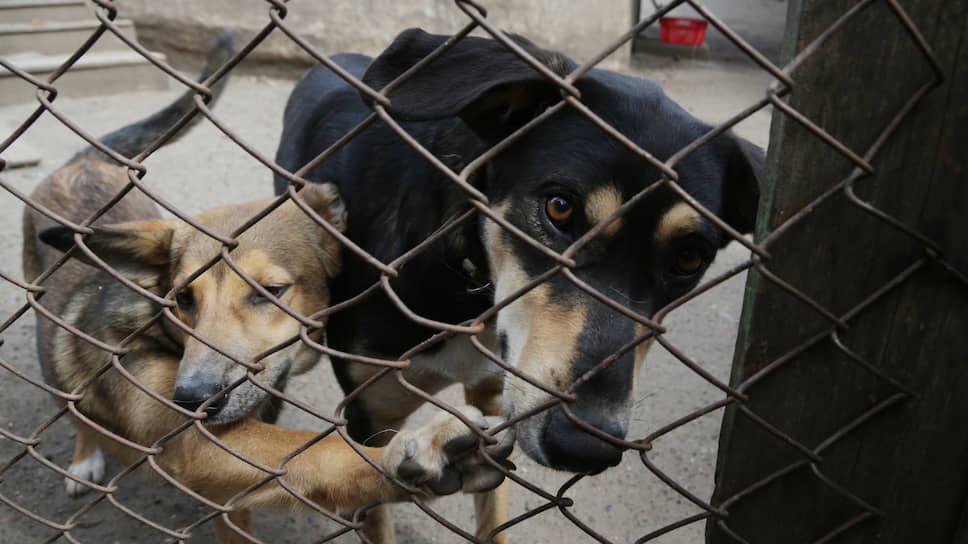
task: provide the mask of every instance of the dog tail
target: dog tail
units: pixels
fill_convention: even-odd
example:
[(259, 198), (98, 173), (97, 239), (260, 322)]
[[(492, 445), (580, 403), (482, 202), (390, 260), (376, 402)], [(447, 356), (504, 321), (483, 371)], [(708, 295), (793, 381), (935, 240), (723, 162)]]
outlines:
[[(176, 100), (161, 110), (141, 120), (104, 135), (98, 140), (128, 159), (139, 154), (174, 125), (194, 107), (195, 92), (190, 89)], [(224, 29), (210, 50), (198, 81), (202, 82), (206, 79), (235, 54), (231, 32)], [(227, 73), (211, 88), (212, 98), (207, 105), (212, 106), (220, 96), (229, 78)], [(104, 157), (103, 152), (92, 146), (76, 154), (71, 160), (83, 157)], [(191, 122), (166, 143), (171, 143), (179, 138), (204, 116), (196, 114)]]

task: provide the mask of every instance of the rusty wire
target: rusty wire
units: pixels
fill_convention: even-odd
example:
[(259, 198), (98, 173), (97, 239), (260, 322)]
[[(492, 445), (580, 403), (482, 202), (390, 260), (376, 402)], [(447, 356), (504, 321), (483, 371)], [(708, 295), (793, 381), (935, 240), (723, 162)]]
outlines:
[[(827, 542), (854, 526), (886, 514), (825, 475), (821, 461), (825, 450), (875, 417), (903, 403), (913, 392), (844, 344), (841, 335), (857, 314), (894, 290), (925, 265), (935, 261), (965, 288), (966, 274), (946, 261), (936, 242), (857, 196), (853, 186), (873, 172), (872, 160), (925, 95), (942, 82), (944, 75), (927, 42), (896, 0), (868, 0), (858, 3), (784, 66), (778, 68), (695, 0), (676, 0), (622, 34), (589, 61), (563, 77), (554, 73), (501, 32), (487, 17), (485, 7), (470, 0), (454, 0), (469, 21), (447, 42), (383, 89), (372, 89), (337, 66), (288, 24), (286, 3), (269, 0), (265, 27), (205, 82), (195, 83), (127, 37), (114, 22), (119, 9), (109, 0), (95, 0), (99, 28), (55, 73), (42, 82), (0, 58), (0, 65), (35, 88), (38, 106), (0, 146), (0, 155), (45, 112), (127, 170), (130, 183), (96, 214), (76, 224), (39, 205), (3, 181), (0, 186), (32, 209), (74, 230), (77, 247), (31, 283), (4, 274), (3, 279), (26, 292), (23, 304), (0, 328), (0, 334), (30, 309), (106, 352), (102, 367), (73, 391), (60, 391), (27, 375), (0, 358), (0, 367), (28, 387), (37, 387), (67, 404), (25, 437), (0, 428), (0, 437), (23, 446), (20, 453), (0, 464), (0, 478), (27, 456), (96, 493), (63, 522), (45, 518), (0, 493), (1, 503), (56, 532), (53, 540), (79, 541), (76, 531), (87, 526), (80, 518), (102, 500), (154, 531), (179, 541), (189, 538), (192, 529), (220, 515), (233, 531), (253, 542), (260, 542), (228, 519), (236, 503), (256, 488), (276, 482), (306, 506), (342, 526), (320, 542), (360, 528), (362, 511), (349, 520), (316, 505), (285, 482), (287, 462), (329, 434), (340, 436), (378, 470), (383, 470), (348, 438), (342, 409), (380, 378), (393, 377), (414, 394), (460, 418), (483, 439), (479, 451), (514, 482), (543, 501), (526, 513), (512, 514), (500, 531), (556, 508), (593, 540), (610, 541), (570, 510), (581, 497), (568, 497), (569, 489), (589, 475), (577, 475), (556, 490), (545, 490), (487, 456), (484, 446), (500, 430), (544, 410), (559, 407), (576, 426), (620, 448), (637, 450), (642, 466), (701, 511), (640, 536), (635, 542), (648, 542), (684, 526), (709, 520), (739, 543), (755, 539), (755, 535), (740, 535), (729, 526), (729, 507), (772, 482), (807, 469), (828, 487), (863, 511), (829, 530), (817, 542)], [(572, 83), (667, 12), (683, 4), (690, 5), (775, 79), (764, 97), (662, 162), (587, 108)], [(177, 291), (221, 261), (259, 292), (265, 290), (231, 259), (237, 237), (280, 205), (291, 200), (350, 251), (378, 270), (381, 278), (353, 299), (303, 316), (265, 292), (261, 293), (303, 325), (299, 335), (250, 361), (241, 360), (179, 320), (171, 310)], [(468, 181), (477, 170), (536, 126), (566, 107), (583, 114), (622, 146), (652, 164), (662, 175), (560, 254), (525, 234), (491, 209), (487, 197)], [(474, 31), (484, 32), (507, 47), (561, 89), (561, 101), (456, 172), (426, 149), (388, 112), (388, 92)], [(308, 181), (304, 176), (377, 120), (384, 122), (467, 196), (468, 211), (446, 224), (421, 244), (389, 263), (382, 262), (346, 237), (306, 205), (297, 192)], [(771, 106), (804, 127), (855, 166), (848, 175), (754, 242), (744, 237), (679, 187), (676, 163), (756, 112)], [(281, 34), (372, 100), (374, 113), (296, 172), (289, 172), (247, 144), (207, 106), (214, 86), (272, 34)], [(713, 278), (649, 316), (643, 316), (579, 279), (572, 257), (617, 218), (662, 187), (670, 190), (752, 252), (748, 260)], [(893, 116), (868, 150), (854, 151), (783, 100), (797, 89), (796, 70), (825, 40), (848, 25), (853, 17), (878, 1), (887, 4), (931, 66), (933, 76)], [(663, 320), (672, 311), (702, 293), (752, 269), (817, 312), (830, 327), (795, 346), (734, 387), (720, 381), (668, 341)], [(511, 367), (479, 340), (484, 322), (513, 301), (557, 275), (646, 329), (644, 333), (561, 390)], [(55, 107), (58, 79), (107, 32), (112, 33), (176, 81), (196, 93), (193, 111), (139, 156), (127, 158), (104, 146)], [(836, 195), (843, 195), (857, 208), (922, 245), (925, 253), (844, 313), (835, 313), (770, 270), (770, 251), (793, 226), (809, 220), (814, 209)], [(444, 323), (421, 316), (406, 307), (389, 282), (408, 261), (452, 230), (483, 215), (555, 262), (551, 268), (473, 320), (463, 323)], [(230, 235), (213, 233), (142, 184), (145, 158), (184, 128), (193, 116), (203, 116), (259, 163), (290, 182), (289, 190)], [(692, 372), (725, 394), (724, 398), (685, 415), (639, 439), (620, 440), (582, 421), (569, 408), (578, 386), (604, 370), (623, 353), (654, 339)], [(650, 458), (654, 441), (699, 418), (732, 405), (767, 432), (799, 451), (800, 459), (758, 481), (715, 506), (679, 484)], [(804, 444), (745, 405), (763, 379), (789, 365), (801, 353), (820, 342), (830, 342), (852, 362), (891, 386), (895, 392), (814, 446)], [(129, 191), (139, 191), (222, 246), (205, 265), (161, 298), (130, 281), (97, 257), (83, 242), (91, 224)], [(466, 335), (482, 356), (549, 395), (550, 400), (489, 431), (481, 431), (454, 408), (408, 382), (403, 374), (411, 357), (454, 335)], [(139, 383), (122, 365), (127, 344), (153, 324), (165, 320), (248, 370), (245, 376), (192, 413)], [(161, 307), (154, 317), (118, 345), (107, 345), (43, 308), (43, 280), (74, 255), (84, 253), (107, 273)], [(314, 439), (292, 452), (277, 466), (265, 466), (222, 443), (203, 425), (204, 407), (248, 381), (317, 419), (322, 429)], [(440, 332), (395, 361), (339, 352), (310, 337), (330, 314), (382, 291), (411, 320)], [(259, 381), (263, 357), (298, 341), (320, 352), (381, 368), (378, 373), (346, 396), (329, 416)], [(266, 476), (263, 480), (222, 505), (206, 499), (163, 470), (154, 458), (168, 443), (190, 427)], [(185, 417), (184, 423), (152, 444), (136, 444), (97, 423), (76, 408), (92, 381), (107, 372), (115, 372), (156, 401)], [(141, 459), (99, 486), (74, 476), (36, 451), (43, 432), (60, 418), (69, 414), (103, 435), (142, 453)], [(143, 464), (187, 496), (212, 510), (190, 526), (173, 528), (135, 512), (115, 497), (119, 482)], [(412, 488), (412, 502), (461, 540), (480, 541), (441, 516)]]

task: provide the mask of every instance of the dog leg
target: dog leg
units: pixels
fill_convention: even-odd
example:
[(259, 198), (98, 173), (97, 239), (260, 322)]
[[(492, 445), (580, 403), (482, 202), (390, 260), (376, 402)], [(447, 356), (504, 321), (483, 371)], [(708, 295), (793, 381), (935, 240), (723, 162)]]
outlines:
[[(213, 521), (215, 531), (216, 539), (219, 544), (251, 544), (250, 540), (240, 535), (230, 528), (221, 516), (217, 516)], [(247, 533), (251, 534), (251, 510), (237, 510), (228, 514), (230, 521), (238, 528)]]
[[(105, 456), (98, 445), (96, 433), (83, 424), (74, 424), (77, 430), (73, 457), (68, 472), (77, 477), (97, 484), (101, 482), (105, 474)], [(65, 478), (65, 485), (68, 495), (72, 497), (80, 496), (90, 489), (86, 486), (69, 478)]]
[[(338, 435), (332, 434), (320, 439), (284, 464), (285, 474), (250, 491), (235, 504), (240, 508), (299, 507), (304, 505), (279, 483), (283, 482), (296, 493), (335, 513), (348, 513), (373, 504), (404, 500), (408, 493), (375, 469)], [(429, 496), (449, 494), (465, 489), (472, 491), (496, 486), (504, 477), (469, 450), (476, 442), (476, 434), (451, 414), (442, 414), (429, 424), (416, 430), (397, 433), (385, 448), (356, 446), (395, 477), (420, 488)], [(228, 453), (220, 446), (191, 427), (167, 443), (156, 459), (161, 468), (178, 481), (215, 502), (223, 502), (265, 479), (266, 473)], [(277, 467), (290, 453), (317, 439), (316, 433), (282, 428), (252, 419), (244, 419), (234, 423), (207, 428), (222, 445), (264, 466)], [(464, 407), (461, 412), (482, 429), (489, 425), (476, 408)], [(510, 439), (506, 436), (500, 445), (488, 448), (499, 457), (510, 453)], [(393, 543), (392, 534), (386, 539), (373, 542)], [(392, 531), (392, 526), (385, 524), (384, 531)]]
[[(300, 507), (301, 503), (278, 483), (282, 481), (295, 492), (334, 512), (351, 512), (360, 507), (397, 498), (400, 493), (383, 475), (372, 467), (339, 436), (331, 433), (282, 465), (287, 474), (254, 489), (236, 503), (244, 509), (278, 506)], [(169, 443), (157, 459), (160, 465), (176, 479), (197, 492), (217, 502), (223, 502), (265, 478), (265, 472), (235, 457), (191, 427)], [(282, 428), (252, 419), (245, 419), (228, 425), (208, 427), (214, 435), (225, 446), (264, 466), (278, 467), (285, 457), (316, 438), (315, 433)], [(371, 459), (380, 460), (382, 448), (360, 447)]]
[(486, 416), (500, 416), (502, 412), (502, 405), (503, 377), (499, 376), (498, 377), (486, 380), (474, 385), (464, 385), (464, 395), (466, 403), (479, 409)]
[[(475, 516), (477, 521), (476, 537), (486, 542), (493, 542), (497, 544), (507, 544), (507, 532), (501, 532), (494, 536), (493, 540), (487, 541), (490, 534), (494, 529), (507, 521), (508, 482), (506, 480), (496, 489), (474, 495)], [(478, 408), (487, 416), (499, 416), (502, 410), (501, 399), (503, 380), (499, 377), (473, 386), (464, 385), (465, 402)]]
[(497, 534), (489, 541), (489, 536), (494, 529), (507, 521), (508, 482), (506, 481), (492, 491), (474, 494), (474, 502), (477, 525), (475, 536), (482, 541), (497, 544), (507, 544), (507, 532), (503, 531)]
[(393, 526), (393, 520), (392, 505), (382, 505), (368, 511), (363, 524), (362, 534), (373, 544), (395, 544), (396, 542)]

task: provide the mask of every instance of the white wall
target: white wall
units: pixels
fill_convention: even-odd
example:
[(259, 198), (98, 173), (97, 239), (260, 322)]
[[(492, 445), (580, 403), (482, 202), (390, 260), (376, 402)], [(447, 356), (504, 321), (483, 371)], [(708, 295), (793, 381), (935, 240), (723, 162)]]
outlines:
[[(451, 33), (460, 29), (470, 20), (453, 0), (294, 0), (288, 4), (289, 12), (285, 20), (297, 32), (325, 54), (352, 51), (375, 54), (382, 50), (399, 31), (411, 27), (421, 27), (431, 32)], [(561, 51), (580, 61), (593, 55), (631, 27), (631, 3), (627, 0), (479, 0), (488, 11), (488, 20), (498, 28), (522, 34), (543, 47)], [(140, 40), (147, 46), (175, 56), (190, 55), (197, 58), (207, 47), (218, 27), (228, 27), (236, 36), (237, 44), (246, 41), (269, 22), (269, 5), (262, 0), (117, 0), (121, 16), (135, 20)], [(266, 63), (270, 67), (291, 63), (306, 64), (310, 57), (278, 30), (251, 55), (252, 62)], [(627, 44), (612, 56), (606, 66), (621, 67), (627, 62), (629, 48)]]

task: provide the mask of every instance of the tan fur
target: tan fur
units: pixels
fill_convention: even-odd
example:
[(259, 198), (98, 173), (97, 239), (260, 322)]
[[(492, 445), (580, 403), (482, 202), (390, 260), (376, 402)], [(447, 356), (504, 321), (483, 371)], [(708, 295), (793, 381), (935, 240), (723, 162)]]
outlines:
[[(138, 383), (166, 399), (171, 399), (178, 379), (196, 369), (223, 372), (229, 384), (244, 377), (246, 370), (170, 323), (159, 322), (125, 344), (127, 353), (119, 360), (38, 315), (38, 348), (45, 379), (58, 389), (83, 393), (76, 405), (80, 412), (111, 432), (145, 447), (161, 447), (153, 459), (166, 474), (211, 500), (222, 503), (264, 479), (267, 474), (231, 455), (192, 426), (164, 442), (158, 442), (187, 419), (147, 394), (111, 368), (79, 389), (99, 368), (120, 362)], [(277, 483), (283, 481), (301, 495), (331, 511), (347, 514), (371, 504), (405, 499), (405, 493), (375, 469), (334, 432), (283, 464), (285, 457), (316, 438), (316, 433), (282, 428), (253, 418), (262, 401), (261, 390), (246, 382), (230, 393), (224, 411), (238, 400), (238, 416), (207, 428), (222, 444), (262, 465), (285, 468), (287, 474), (255, 489), (236, 502), (230, 518), (239, 527), (249, 532), (251, 508), (305, 506)], [(255, 378), (267, 381), (313, 365), (320, 356), (300, 341), (256, 362), (256, 356), (298, 334), (301, 324), (270, 302), (252, 303), (253, 288), (224, 262), (219, 262), (189, 283), (195, 301), (193, 309), (175, 308), (176, 317), (229, 355), (264, 368)], [(240, 236), (230, 258), (254, 281), (263, 285), (292, 284), (279, 298), (298, 313), (308, 316), (329, 305), (327, 278), (339, 269), (339, 244), (294, 204), (287, 202)], [(180, 222), (161, 220), (153, 203), (135, 189), (95, 224), (112, 226), (85, 239), (92, 245), (134, 256), (132, 262), (119, 261), (118, 270), (161, 297), (221, 251), (220, 243)], [(117, 345), (159, 312), (159, 308), (96, 268), (72, 259), (45, 279), (42, 304), (65, 321), (109, 345)], [(80, 223), (129, 183), (123, 170), (91, 159), (80, 159), (62, 168), (38, 186), (31, 199), (70, 220)], [(62, 256), (37, 238), (55, 223), (29, 208), (24, 215), (24, 275), (33, 281)], [(440, 472), (445, 464), (459, 464), (469, 480), (492, 470), (451, 458), (440, 450), (447, 441), (470, 430), (446, 417), (412, 436), (429, 436), (435, 448), (427, 473)], [(144, 454), (108, 438), (79, 420), (74, 464), (90, 459), (98, 447), (127, 465), (140, 461)], [(205, 211), (195, 219), (218, 233), (229, 234), (270, 202), (259, 201)], [(311, 186), (301, 193), (309, 206), (340, 229), (346, 223), (340, 208), (329, 207), (336, 194), (329, 186)], [(394, 438), (386, 448), (357, 446), (395, 475), (410, 445)], [(248, 542), (217, 518), (216, 533), (221, 542)], [(372, 534), (392, 543), (393, 533), (382, 527)], [(101, 232), (124, 233), (121, 239), (106, 237)], [(483, 419), (479, 411), (469, 417)]]
[[(385, 430), (400, 429), (408, 416), (423, 404), (423, 399), (402, 386), (392, 373), (367, 387), (361, 401), (375, 398), (375, 402), (365, 403), (366, 410), (375, 432), (364, 442), (369, 445), (382, 445), (396, 435)], [(476, 535), (483, 540), (495, 528), (507, 521), (507, 482), (495, 489), (474, 495), (475, 515), (477, 522)], [(504, 376), (500, 373), (495, 373), (472, 384), (464, 384), (465, 403), (480, 409), (485, 416), (497, 416), (502, 413), (501, 400)], [(435, 394), (456, 380), (452, 377), (444, 376), (420, 366), (419, 356), (412, 361), (412, 366), (403, 372), (404, 378), (411, 384), (429, 394)], [(380, 526), (388, 523), (392, 520), (387, 508), (379, 508), (380, 516), (372, 519), (368, 514), (365, 535), (376, 541), (372, 535), (384, 535), (386, 530)], [(347, 370), (353, 383), (363, 383), (374, 375), (379, 369), (373, 366), (354, 363), (347, 363)], [(506, 532), (494, 537), (495, 544), (507, 544)], [(479, 336), (488, 338), (486, 333)]]
[[(365, 444), (380, 445), (384, 444), (394, 436), (392, 432), (383, 431), (402, 427), (408, 415), (424, 404), (423, 399), (401, 386), (395, 374), (391, 373), (365, 388), (367, 397), (378, 401), (366, 404), (367, 413), (370, 417), (376, 434), (366, 438)], [(438, 375), (428, 373), (405, 371), (404, 376), (407, 381), (429, 394), (435, 394), (451, 383)], [(353, 363), (348, 365), (348, 370), (355, 383), (363, 383), (377, 373), (380, 369), (371, 365)]]
[(504, 482), (497, 488), (489, 492), (474, 494), (475, 515), (477, 522), (477, 528), (474, 535), (482, 541), (497, 544), (508, 544), (508, 534), (505, 530), (497, 534), (490, 540), (489, 536), (493, 530), (507, 521), (508, 500), (509, 482)]
[(103, 451), (99, 448), (97, 438), (93, 430), (75, 420), (77, 433), (72, 463), (68, 468), (68, 473), (76, 478), (65, 477), (65, 485), (67, 493), (72, 496), (77, 496), (88, 490), (80, 481), (97, 480), (103, 479), (106, 467)]
[[(507, 521), (508, 496), (509, 482), (504, 482), (497, 488), (488, 493), (474, 494), (474, 503), (477, 526), (475, 533), (477, 538), (487, 542), (489, 534), (496, 528)], [(464, 392), (465, 402), (482, 410), (485, 416), (498, 416), (502, 414), (502, 403), (503, 377), (496, 374), (493, 378), (471, 386), (465, 385)], [(493, 540), (494, 544), (507, 544), (507, 532), (502, 532), (494, 536)]]
[[(654, 337), (650, 337), (650, 338), (638, 344), (634, 349), (634, 368), (633, 379), (637, 381), (639, 375), (639, 371), (642, 364), (647, 353), (652, 346), (655, 340)], [(641, 336), (647, 333), (649, 329), (641, 324), (637, 323), (635, 326), (635, 333), (636, 337)], [(635, 383), (633, 386), (633, 391), (635, 388)]]
[[(618, 209), (622, 204), (622, 196), (618, 189), (612, 186), (603, 186), (595, 190), (586, 197), (585, 208), (586, 217), (591, 225), (596, 225), (604, 220)], [(620, 217), (614, 220), (603, 229), (602, 233), (607, 236), (612, 236), (622, 227), (622, 218)]]
[[(584, 327), (586, 318), (584, 306), (577, 304), (572, 306), (552, 301), (550, 285), (542, 282), (502, 310), (498, 317), (499, 322), (506, 324), (500, 328), (508, 333), (509, 360), (519, 361), (518, 369), (540, 382), (562, 390), (567, 389), (576, 377), (571, 374), (571, 369), (561, 364), (572, 360), (579, 335)], [(492, 221), (485, 225), (485, 242), (495, 286), (495, 301), (503, 300), (527, 284), (530, 280), (512, 255), (504, 240), (504, 231)], [(549, 400), (551, 395), (516, 377), (506, 376), (504, 388), (504, 416), (510, 418), (517, 414), (525, 412)], [(528, 433), (538, 434), (544, 416), (539, 415), (521, 421), (516, 427), (519, 437)], [(508, 208), (506, 203), (500, 203), (493, 208), (500, 214), (505, 214)]]
[(75, 446), (73, 455), (73, 459), (78, 460), (84, 460), (90, 458), (94, 453), (97, 448), (97, 441), (95, 432), (84, 426), (78, 426), (78, 431), (75, 442)]
[(499, 374), (495, 374), (493, 377), (476, 384), (464, 386), (464, 397), (466, 402), (471, 405), (478, 407), (486, 416), (499, 416), (502, 412), (501, 400), (503, 388), (503, 377)]
[[(514, 339), (509, 339), (510, 349), (522, 353), (514, 359), (526, 362), (519, 369), (543, 382), (559, 387), (567, 387), (573, 378), (567, 369), (559, 369), (545, 363), (549, 361), (571, 361), (578, 337), (584, 325), (585, 311), (581, 306), (571, 307), (551, 301), (551, 286), (543, 282), (517, 299), (502, 311), (499, 318), (513, 322), (515, 326), (504, 329), (518, 332), (515, 336), (526, 343), (514, 345)], [(492, 269), (492, 276), (495, 280), (495, 301), (501, 301), (527, 284), (530, 280), (517, 262), (509, 257), (511, 253), (503, 238), (503, 231), (496, 223), (489, 222), (485, 228), (485, 238)], [(534, 387), (516, 379), (516, 384), (528, 392), (515, 393), (528, 396), (537, 393)], [(496, 212), (502, 214), (506, 213), (507, 205), (494, 207)]]
[(683, 202), (680, 202), (675, 204), (665, 212), (660, 219), (655, 231), (654, 237), (657, 242), (664, 243), (689, 233), (698, 228), (702, 223), (702, 219), (698, 212), (689, 205)]
[[(213, 520), (216, 538), (220, 543), (227, 544), (249, 544), (251, 541), (235, 532), (224, 520), (222, 516), (219, 516)], [(247, 510), (245, 511), (235, 511), (228, 514), (229, 519), (235, 527), (251, 534), (251, 512)]]
[[(562, 368), (554, 362), (573, 360), (578, 337), (585, 325), (585, 308), (581, 305), (569, 306), (550, 302), (550, 287), (543, 285), (534, 289), (507, 308), (513, 312), (509, 318), (520, 324), (518, 329), (528, 331), (517, 360), (522, 361), (517, 368), (541, 383), (550, 385), (559, 390), (565, 390), (577, 377), (572, 375), (569, 367)], [(513, 388), (509, 392), (509, 397), (515, 408), (515, 412), (523, 412), (549, 399), (548, 394), (519, 379), (508, 377)], [(547, 317), (554, 316), (554, 320)]]

